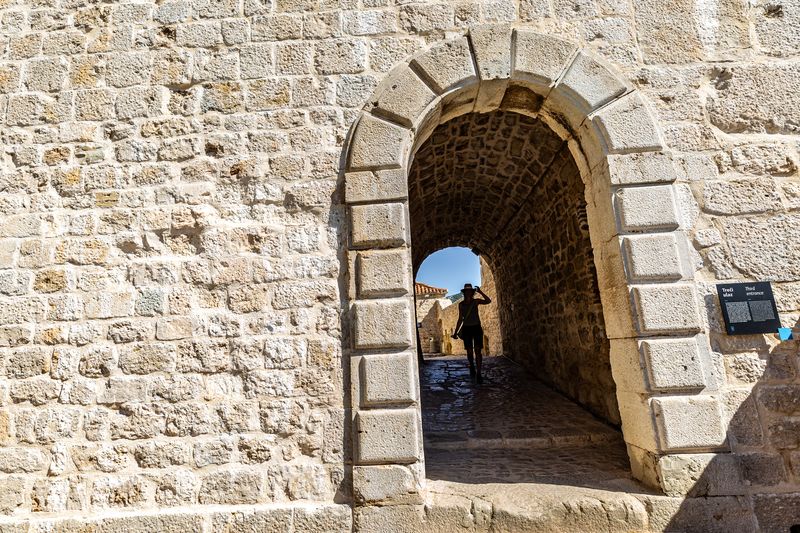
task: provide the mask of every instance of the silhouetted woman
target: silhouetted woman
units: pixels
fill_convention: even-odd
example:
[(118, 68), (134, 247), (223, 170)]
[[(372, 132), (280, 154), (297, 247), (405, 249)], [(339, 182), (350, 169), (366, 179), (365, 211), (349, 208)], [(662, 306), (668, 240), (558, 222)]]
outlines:
[[(459, 304), (459, 315), (453, 338), (459, 338), (463, 340), (468, 359), (470, 376), (476, 377), (478, 383), (482, 383), (482, 377), (481, 373), (482, 361), (483, 332), (477, 306), (490, 304), (492, 300), (478, 287), (473, 288), (470, 283), (466, 283), (462, 291), (464, 298)], [(483, 298), (475, 298), (476, 291)], [(477, 359), (473, 360), (473, 351)]]

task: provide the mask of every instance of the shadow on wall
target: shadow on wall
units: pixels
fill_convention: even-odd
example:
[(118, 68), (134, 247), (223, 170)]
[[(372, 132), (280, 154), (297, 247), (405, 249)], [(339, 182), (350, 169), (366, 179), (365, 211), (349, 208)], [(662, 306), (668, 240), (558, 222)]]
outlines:
[[(349, 238), (346, 208), (344, 204), (345, 174), (347, 151), (343, 150), (340, 156), (336, 186), (331, 196), (331, 206), (328, 218), (329, 227), (335, 229), (337, 259), (340, 266), (337, 281), (339, 293), (339, 318), (338, 322), (341, 326), (338, 363), (341, 372), (342, 398), (342, 409), (331, 409), (331, 423), (340, 434), (340, 447), (337, 454), (330, 460), (339, 460), (343, 467), (334, 498), (335, 503), (353, 504), (353, 444), (351, 439), (352, 431), (350, 371), (351, 322), (349, 315), (349, 289), (347, 244)], [(337, 363), (335, 355), (331, 354), (327, 359), (333, 366)]]
[[(800, 533), (800, 493), (797, 488), (800, 477), (800, 339), (772, 343), (770, 335), (726, 336), (712, 321), (710, 337), (712, 350), (718, 353), (736, 353), (724, 356), (728, 382), (734, 381), (752, 389), (726, 389), (721, 392), (730, 420), (726, 436), (726, 445), (730, 446), (730, 453), (684, 455), (677, 459), (662, 459), (662, 476), (668, 480), (667, 494), (686, 493), (688, 497), (680, 503), (677, 509), (669, 509), (670, 520), (665, 526), (666, 532), (705, 533)], [(717, 325), (722, 321), (716, 296), (706, 296), (707, 309), (716, 309)]]

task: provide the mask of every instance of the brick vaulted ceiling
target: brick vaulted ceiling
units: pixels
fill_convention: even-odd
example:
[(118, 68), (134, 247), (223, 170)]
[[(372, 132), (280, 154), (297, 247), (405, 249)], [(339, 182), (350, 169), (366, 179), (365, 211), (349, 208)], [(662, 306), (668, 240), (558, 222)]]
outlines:
[(471, 113), (457, 117), (439, 126), (416, 153), (409, 175), (409, 187), (414, 263), (416, 269), (425, 257), (436, 250), (449, 246), (468, 246), (487, 254), (503, 231), (508, 230), (515, 216), (527, 203), (533, 190), (550, 169), (562, 151), (569, 153), (566, 144), (538, 119), (511, 112), (495, 112), (486, 114)]

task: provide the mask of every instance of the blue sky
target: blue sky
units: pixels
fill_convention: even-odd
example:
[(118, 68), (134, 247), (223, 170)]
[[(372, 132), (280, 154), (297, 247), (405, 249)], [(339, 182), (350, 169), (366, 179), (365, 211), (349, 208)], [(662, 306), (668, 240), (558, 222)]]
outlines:
[(447, 289), (449, 295), (459, 292), (463, 287), (464, 283), (471, 283), (475, 285), (480, 285), (480, 265), (478, 256), (468, 249), (460, 247), (451, 247), (436, 252), (425, 259), (418, 272), (416, 281)]

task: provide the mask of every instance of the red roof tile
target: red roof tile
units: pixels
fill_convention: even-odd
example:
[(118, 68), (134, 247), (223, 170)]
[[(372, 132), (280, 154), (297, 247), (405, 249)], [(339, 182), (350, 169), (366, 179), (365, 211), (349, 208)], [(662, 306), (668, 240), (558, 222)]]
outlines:
[(447, 289), (435, 287), (428, 285), (423, 283), (415, 282), (415, 294), (418, 296), (427, 296), (434, 295), (445, 296), (447, 293)]

